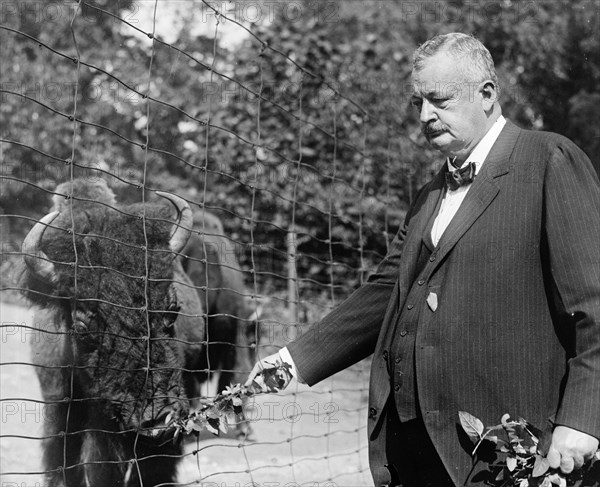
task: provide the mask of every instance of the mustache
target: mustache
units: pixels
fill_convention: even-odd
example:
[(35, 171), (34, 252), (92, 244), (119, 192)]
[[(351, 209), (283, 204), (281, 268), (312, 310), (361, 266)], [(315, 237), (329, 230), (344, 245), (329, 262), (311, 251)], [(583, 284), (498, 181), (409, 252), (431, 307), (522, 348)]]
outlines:
[(436, 125), (432, 124), (433, 125), (428, 125), (424, 127), (423, 132), (426, 135), (433, 134), (431, 133), (439, 132), (446, 129), (445, 125), (441, 124)]

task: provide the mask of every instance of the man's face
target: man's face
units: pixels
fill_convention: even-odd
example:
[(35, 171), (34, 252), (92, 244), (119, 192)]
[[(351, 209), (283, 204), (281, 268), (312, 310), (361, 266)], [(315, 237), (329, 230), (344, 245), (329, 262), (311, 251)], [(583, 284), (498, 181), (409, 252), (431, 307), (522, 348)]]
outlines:
[(440, 52), (425, 60), (422, 70), (413, 72), (412, 82), (413, 86), (413, 94), (411, 102), (419, 112), (422, 132), (433, 147), (449, 157), (456, 157), (463, 161), (487, 132), (487, 118), (484, 110), (490, 106), (485, 102), (482, 90), (483, 83), (467, 82), (457, 64), (462, 62), (443, 52)]

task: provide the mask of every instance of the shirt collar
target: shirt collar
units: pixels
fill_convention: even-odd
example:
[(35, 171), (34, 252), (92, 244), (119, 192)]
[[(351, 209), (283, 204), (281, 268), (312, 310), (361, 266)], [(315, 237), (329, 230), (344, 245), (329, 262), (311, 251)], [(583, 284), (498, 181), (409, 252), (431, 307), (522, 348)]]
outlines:
[[(465, 165), (470, 162), (475, 162), (475, 174), (477, 174), (498, 137), (503, 128), (506, 123), (506, 119), (501, 114), (492, 126), (472, 151), (465, 161)], [(449, 171), (453, 171), (456, 169), (451, 163), (449, 158), (447, 158), (446, 163)]]

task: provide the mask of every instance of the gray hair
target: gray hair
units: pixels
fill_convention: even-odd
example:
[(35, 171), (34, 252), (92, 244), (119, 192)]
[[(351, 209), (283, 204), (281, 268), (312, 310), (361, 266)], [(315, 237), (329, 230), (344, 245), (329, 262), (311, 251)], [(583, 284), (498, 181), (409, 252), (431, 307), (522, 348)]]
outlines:
[(438, 35), (430, 39), (418, 47), (414, 54), (413, 67), (413, 71), (418, 71), (422, 69), (426, 59), (441, 52), (444, 52), (449, 54), (459, 61), (458, 65), (467, 82), (480, 82), (489, 79), (493, 81), (497, 89), (499, 89), (498, 80), (493, 60), (489, 51), (482, 43), (473, 36), (462, 33), (448, 33), (450, 34)]

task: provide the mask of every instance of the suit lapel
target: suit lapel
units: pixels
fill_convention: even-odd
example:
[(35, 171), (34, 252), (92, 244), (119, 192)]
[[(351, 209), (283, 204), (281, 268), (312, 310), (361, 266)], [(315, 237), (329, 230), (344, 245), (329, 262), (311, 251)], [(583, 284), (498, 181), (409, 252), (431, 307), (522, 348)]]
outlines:
[(500, 189), (496, 179), (510, 172), (509, 158), (521, 130), (508, 120), (505, 126), (492, 148), (460, 207), (458, 211), (443, 234), (438, 244), (434, 266), (437, 267), (465, 233), (481, 215), (497, 195)]
[(403, 259), (406, 267), (400, 266), (404, 276), (412, 276), (418, 259), (420, 247), (424, 241), (427, 246), (432, 246), (431, 237), (427, 238), (427, 232), (431, 233), (431, 228), (432, 222), (435, 218), (436, 210), (440, 206), (438, 204), (445, 189), (445, 180), (446, 166), (444, 165), (431, 182), (430, 189), (425, 192), (425, 201), (422, 207), (413, 217), (413, 224), (407, 235), (407, 240), (405, 247), (410, 254), (410, 259)]
[(404, 299), (413, 282), (424, 234), (430, 220), (434, 215), (438, 201), (445, 187), (445, 165), (429, 183), (429, 187), (425, 187), (415, 203), (416, 209), (411, 217), (398, 269), (398, 281), (391, 298), (384, 322), (384, 331), (380, 336), (380, 346), (384, 347), (391, 339), (397, 321), (392, 318), (401, 308)]

